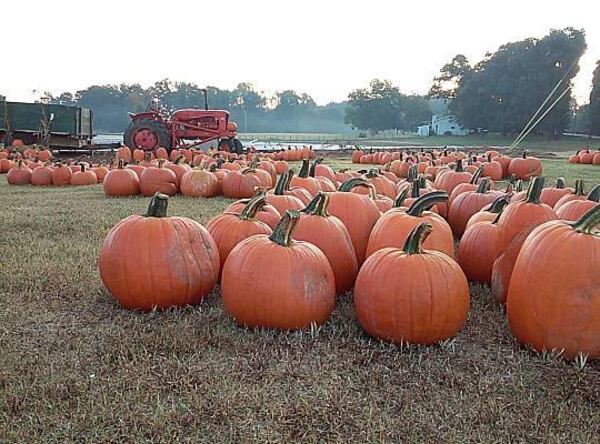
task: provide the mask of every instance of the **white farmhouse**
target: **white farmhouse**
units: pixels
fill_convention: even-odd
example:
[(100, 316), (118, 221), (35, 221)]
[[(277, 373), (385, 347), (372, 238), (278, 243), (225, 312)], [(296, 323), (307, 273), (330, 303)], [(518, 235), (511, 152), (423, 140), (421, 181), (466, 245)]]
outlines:
[(423, 137), (434, 135), (454, 135), (461, 136), (469, 134), (469, 129), (464, 128), (458, 120), (457, 117), (449, 112), (448, 107), (450, 100), (448, 99), (433, 99), (429, 101), (430, 110), (433, 113), (431, 123), (418, 126), (417, 131), (417, 135)]

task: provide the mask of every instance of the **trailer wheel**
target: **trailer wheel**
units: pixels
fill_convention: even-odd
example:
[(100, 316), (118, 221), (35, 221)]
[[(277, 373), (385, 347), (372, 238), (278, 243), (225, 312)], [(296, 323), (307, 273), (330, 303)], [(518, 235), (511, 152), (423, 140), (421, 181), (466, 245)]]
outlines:
[(222, 139), (219, 143), (219, 150), (221, 151), (230, 152), (234, 152), (234, 144), (231, 139)]
[(124, 143), (132, 149), (141, 149), (146, 151), (155, 150), (156, 148), (163, 147), (169, 152), (171, 148), (171, 138), (168, 130), (161, 122), (150, 119), (140, 119), (131, 121), (131, 122), (124, 134)]
[(234, 148), (233, 149), (234, 152), (239, 155), (243, 154), (243, 145), (239, 139), (235, 138), (233, 141)]

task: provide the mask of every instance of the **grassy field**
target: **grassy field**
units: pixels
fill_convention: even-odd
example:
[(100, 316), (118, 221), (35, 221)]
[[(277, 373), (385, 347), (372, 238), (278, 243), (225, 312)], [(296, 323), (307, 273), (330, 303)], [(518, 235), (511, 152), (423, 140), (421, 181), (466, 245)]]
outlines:
[[(597, 442), (600, 431), (600, 362), (590, 363), (581, 370), (574, 364), (521, 348), (509, 334), (502, 309), (491, 301), (488, 288), (471, 285), (472, 307), (467, 325), (454, 341), (432, 347), (392, 346), (366, 337), (354, 320), (351, 295), (340, 297), (330, 322), (317, 330), (285, 333), (238, 328), (223, 311), (217, 291), (198, 306), (146, 314), (122, 310), (101, 285), (96, 264), (100, 244), (113, 224), (130, 214), (145, 212), (148, 198), (106, 199), (100, 186), (61, 189), (8, 186), (0, 176), (0, 412), (0, 442), (298, 442)], [(204, 223), (228, 204), (226, 199), (196, 200), (176, 196), (170, 200), (170, 214), (189, 217)], [(544, 161), (548, 177), (587, 178), (588, 187), (600, 181), (600, 168), (567, 165), (564, 161)]]

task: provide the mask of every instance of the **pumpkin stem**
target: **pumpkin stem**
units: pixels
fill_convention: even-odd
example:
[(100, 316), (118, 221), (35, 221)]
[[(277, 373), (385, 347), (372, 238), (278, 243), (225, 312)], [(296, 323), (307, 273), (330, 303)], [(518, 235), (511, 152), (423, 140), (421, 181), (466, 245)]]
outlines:
[(329, 201), (329, 197), (326, 193), (320, 192), (308, 203), (308, 205), (301, 211), (308, 215), (316, 215), (324, 217), (328, 217), (329, 215), (327, 212), (327, 206)]
[(562, 177), (560, 177), (556, 179), (556, 183), (555, 188), (558, 189), (564, 189), (565, 187), (565, 179)]
[(432, 230), (432, 225), (425, 222), (419, 224), (412, 230), (404, 244), (403, 249), (404, 253), (408, 255), (417, 254), (423, 253), (422, 244), (430, 234)]
[(428, 210), (436, 204), (439, 203), (448, 201), (448, 194), (443, 191), (436, 191), (424, 195), (415, 200), (406, 213), (415, 217), (421, 217), (423, 212), (424, 211)]
[(464, 172), (463, 166), (462, 159), (457, 159), (456, 164), (455, 172)]
[(493, 201), (488, 211), (491, 213), (501, 213), (505, 207), (509, 202), (509, 197), (506, 195), (500, 197)]
[(287, 210), (282, 217), (273, 231), (269, 238), (272, 241), (276, 243), (281, 246), (285, 247), (290, 246), (292, 240), (291, 236), (300, 217), (300, 212), (293, 210)]
[(146, 214), (143, 215), (146, 217), (167, 217), (168, 195), (158, 192), (157, 191), (151, 199), (149, 206)]
[(340, 185), (338, 190), (341, 192), (349, 192), (354, 188), (358, 186), (369, 186), (369, 183), (365, 180), (361, 178), (353, 178), (344, 182)]
[(304, 159), (302, 162), (302, 166), (300, 171), (298, 175), (298, 177), (302, 178), (306, 178), (309, 177), (310, 169), (310, 163), (308, 159)]
[(255, 218), (256, 214), (266, 203), (265, 197), (262, 193), (249, 200), (244, 207), (239, 217), (240, 219), (245, 220), (251, 220)]
[(289, 191), (290, 189), (291, 181), (295, 173), (294, 169), (289, 169), (286, 175), (285, 183), (284, 188), (285, 191)]
[(377, 169), (370, 169), (365, 176), (366, 178), (370, 178), (369, 179), (378, 177), (379, 174)]
[(320, 157), (316, 159), (315, 160), (310, 167), (309, 176), (311, 177), (315, 177), (316, 171), (316, 166), (322, 163), (323, 159), (324, 158)]
[(276, 185), (274, 189), (274, 194), (277, 195), (284, 195), (285, 187), (288, 176), (287, 174), (280, 174), (277, 181)]
[(479, 180), (483, 171), (483, 165), (480, 165), (472, 176), (470, 182), (470, 184), (477, 184), (477, 183)]
[(416, 180), (412, 183), (411, 190), (411, 198), (416, 198), (420, 197), (420, 188), (421, 190), (420, 184), (420, 180)]
[(394, 208), (398, 208), (403, 206), (405, 201), (408, 196), (409, 192), (409, 188), (404, 188), (396, 197), (394, 200), (393, 205)]
[(592, 189), (588, 195), (588, 200), (596, 202), (600, 202), (600, 184), (598, 184)]
[(525, 200), (528, 203), (532, 203), (539, 204), (540, 195), (544, 185), (545, 179), (542, 177), (535, 177), (530, 184), (527, 192), (527, 196)]
[(412, 182), (417, 179), (418, 173), (418, 166), (415, 164), (414, 164), (410, 166), (407, 173), (407, 180), (408, 182)]
[(600, 204), (591, 209), (583, 215), (575, 222), (571, 225), (577, 232), (587, 234), (598, 234), (593, 232), (593, 230), (596, 226), (600, 224)]
[(427, 180), (425, 176), (424, 175), (420, 175), (418, 178), (418, 180), (419, 184), (422, 189), (427, 187)]
[(480, 181), (476, 190), (477, 193), (485, 193), (489, 190), (490, 186), (489, 183), (489, 179), (487, 176)]
[(522, 158), (525, 159), (526, 159), (528, 155), (528, 151), (526, 150), (525, 150), (522, 155)]
[(583, 195), (585, 194), (584, 189), (584, 181), (581, 179), (577, 179), (575, 183), (575, 190), (574, 194), (577, 195)]
[(516, 183), (515, 187), (515, 191), (518, 192), (524, 191), (523, 190), (523, 182), (522, 180), (518, 180)]
[(80, 170), (81, 172), (85, 172), (85, 166), (84, 164), (80, 164)]

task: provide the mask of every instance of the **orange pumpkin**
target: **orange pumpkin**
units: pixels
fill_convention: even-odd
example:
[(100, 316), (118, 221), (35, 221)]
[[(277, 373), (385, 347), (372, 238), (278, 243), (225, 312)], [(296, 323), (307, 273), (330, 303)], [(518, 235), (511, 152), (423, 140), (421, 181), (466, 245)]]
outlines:
[(187, 172), (191, 171), (190, 165), (183, 163), (185, 157), (181, 156), (173, 162), (165, 162), (165, 167), (171, 170), (175, 173), (177, 180), (177, 185), (179, 186), (181, 179)]
[(581, 217), (588, 211), (597, 206), (600, 201), (600, 183), (592, 189), (588, 195), (586, 200), (572, 200), (566, 203), (556, 210), (557, 217), (564, 220), (571, 221), (577, 220)]
[(600, 239), (596, 228), (600, 223), (600, 206), (589, 211), (574, 223), (555, 221), (547, 222), (533, 230), (523, 245), (516, 261), (510, 281), (507, 300), (507, 316), (510, 330), (519, 341), (532, 347), (537, 351), (550, 350), (562, 350), (562, 356), (568, 359), (574, 359), (581, 353), (591, 360), (600, 358), (600, 272)]
[(255, 174), (250, 174), (253, 170), (248, 168), (241, 171), (235, 170), (230, 171), (223, 179), (221, 183), (223, 195), (229, 198), (248, 198), (253, 196), (255, 187), (262, 186), (259, 179)]
[(52, 174), (52, 184), (55, 186), (65, 186), (71, 183), (72, 172), (70, 168), (59, 162), (53, 169)]
[(377, 251), (367, 259), (359, 271), (354, 291), (354, 304), (358, 321), (368, 334), (377, 338), (397, 343), (432, 344), (455, 336), (465, 323), (470, 305), (469, 287), (464, 274), (456, 262), (445, 254), (435, 251), (423, 251), (421, 246), (433, 229), (430, 224), (421, 222), (411, 230), (402, 248), (385, 248)]
[(98, 183), (102, 183), (106, 175), (109, 171), (109, 169), (102, 164), (101, 164), (91, 169), (97, 177), (97, 179)]
[(219, 273), (219, 253), (215, 242), (204, 227), (191, 219), (167, 216), (168, 195), (156, 193), (151, 200), (148, 211), (144, 216), (132, 215), (121, 221), (110, 230), (101, 247), (98, 264), (102, 281), (110, 292), (124, 308), (148, 311), (154, 308), (162, 309), (173, 306), (181, 306), (198, 303), (212, 290), (217, 281)]
[(296, 210), (300, 210), (304, 208), (303, 202), (298, 198), (289, 192), (286, 192), (286, 184), (290, 177), (287, 173), (285, 173), (280, 175), (274, 189), (267, 192), (266, 197), (266, 201), (273, 206), (283, 215), (288, 209)]
[(35, 186), (47, 186), (52, 185), (52, 168), (49, 166), (43, 166), (33, 170), (31, 176), (31, 184)]
[(182, 194), (189, 197), (200, 197), (207, 198), (214, 197), (220, 194), (220, 185), (217, 176), (213, 173), (202, 168), (189, 170), (182, 176), (179, 187)]
[[(259, 204), (259, 209), (255, 215), (256, 219), (266, 224), (273, 229), (276, 227), (281, 218), (281, 213), (272, 205), (268, 204), (266, 200), (261, 200)], [(241, 199), (231, 204), (225, 208), (224, 212), (229, 213), (240, 214), (251, 200), (252, 199)], [(258, 188), (252, 198), (260, 197), (264, 197), (264, 192)]]
[[(118, 148), (116, 156), (117, 160), (121, 160), (125, 162), (131, 162), (132, 160), (132, 153), (129, 147), (125, 146), (122, 146)], [(142, 158), (143, 160), (143, 155)]]
[(473, 215), (483, 209), (486, 205), (490, 204), (504, 193), (497, 191), (489, 191), (489, 178), (485, 177), (481, 181), (475, 191), (468, 191), (458, 195), (450, 205), (448, 213), (448, 221), (455, 235), (458, 237), (462, 236), (469, 220)]
[(163, 168), (164, 160), (160, 160), (158, 168), (154, 167), (144, 169), (140, 175), (140, 190), (142, 195), (147, 196), (152, 196), (158, 192), (171, 196), (175, 195), (177, 192), (177, 176), (173, 171), (167, 168)]
[(556, 183), (555, 187), (548, 187), (543, 189), (540, 196), (540, 202), (544, 203), (550, 207), (554, 207), (558, 200), (565, 195), (570, 194), (574, 192), (573, 188), (566, 188), (564, 178), (560, 177), (556, 179)]
[(487, 283), (491, 283), (492, 268), (495, 260), (498, 255), (497, 249), (498, 237), (497, 221), (500, 214), (496, 214), (495, 220), (491, 221), (482, 221), (476, 222), (468, 226), (461, 238), (457, 254), (457, 260), (469, 280), (474, 282)]
[(302, 188), (308, 191), (312, 198), (321, 190), (318, 180), (314, 177), (310, 177), (310, 161), (304, 158), (301, 169), (298, 176), (293, 176), (290, 182), (290, 186)]
[(51, 151), (46, 149), (41, 149), (37, 155), (38, 159), (43, 162), (48, 162), (53, 158), (52, 153)]
[(575, 187), (574, 192), (571, 188), (570, 192), (564, 195), (557, 200), (553, 208), (557, 211), (568, 202), (579, 200), (585, 200), (586, 198), (584, 190), (584, 183), (582, 179), (577, 179), (575, 182)]
[(105, 177), (103, 183), (103, 189), (106, 196), (131, 196), (140, 194), (139, 179), (135, 171), (123, 167), (123, 160), (119, 160), (117, 168), (108, 172)]
[(32, 170), (24, 164), (22, 160), (20, 160), (7, 172), (7, 180), (8, 184), (13, 185), (21, 185), (30, 184), (31, 180)]
[(206, 227), (214, 240), (219, 251), (221, 270), (232, 249), (243, 240), (251, 236), (258, 234), (265, 234), (270, 235), (273, 231), (267, 224), (257, 219), (256, 216), (259, 210), (264, 206), (265, 202), (264, 196), (260, 195), (247, 202), (239, 214), (227, 212), (216, 216), (209, 221)]
[(270, 236), (264, 235), (251, 236), (238, 244), (230, 253), (224, 265), (222, 276), (221, 291), (224, 308), (234, 319), (240, 325), (288, 330), (305, 328), (313, 324), (323, 324), (329, 317), (334, 305), (335, 291), (335, 282), (333, 272), (326, 255), (314, 245), (307, 242), (292, 240), (294, 228), (300, 217), (298, 212), (288, 211)]
[(504, 194), (494, 200), (491, 204), (487, 205), (482, 209), (469, 218), (465, 230), (469, 228), (469, 226), (475, 223), (480, 222), (486, 221), (490, 222), (494, 221), (503, 210), (505, 206), (509, 204), (509, 199), (508, 195)]
[(514, 174), (519, 180), (529, 180), (535, 177), (541, 176), (543, 169), (541, 161), (534, 157), (528, 157), (528, 152), (525, 150), (521, 158), (513, 158), (510, 163), (508, 169), (508, 174)]
[(85, 164), (81, 163), (79, 166), (80, 170), (72, 174), (70, 184), (74, 186), (78, 186), (93, 185), (98, 183), (98, 179), (95, 173), (91, 170), (87, 170)]
[(315, 245), (323, 252), (329, 261), (334, 275), (337, 294), (342, 294), (352, 289), (358, 270), (358, 264), (351, 239), (346, 227), (341, 220), (327, 213), (329, 198), (327, 194), (319, 192), (303, 211), (295, 231), (294, 238), (301, 241), (305, 241)]

